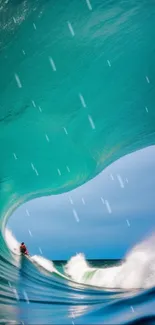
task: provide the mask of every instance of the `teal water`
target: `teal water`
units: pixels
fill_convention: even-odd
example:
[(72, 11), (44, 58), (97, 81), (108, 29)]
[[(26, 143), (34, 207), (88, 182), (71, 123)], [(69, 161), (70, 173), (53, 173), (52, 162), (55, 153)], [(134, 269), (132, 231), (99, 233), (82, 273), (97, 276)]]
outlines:
[[(46, 1), (4, 1), (0, 0), (0, 64), (1, 68), (0, 89), (0, 138), (1, 154), (0, 175), (0, 226), (3, 232), (7, 219), (18, 206), (27, 200), (44, 195), (56, 194), (71, 190), (93, 178), (108, 165), (126, 154), (151, 145), (155, 143), (155, 129), (154, 90), (155, 68), (154, 58), (155, 52), (155, 5), (153, 0), (129, 1), (74, 0)], [(1, 319), (5, 320), (11, 313), (16, 314), (11, 304), (16, 304), (12, 297), (13, 293), (8, 285), (11, 278), (16, 288), (19, 277), (19, 269), (15, 258), (8, 249), (1, 234), (0, 244), (1, 263), (0, 268), (3, 280), (1, 287)], [(44, 308), (42, 303), (39, 309), (40, 320)], [(33, 279), (31, 283), (32, 289), (35, 281), (41, 281), (39, 274), (37, 280)], [(90, 317), (86, 322), (95, 322), (95, 318)], [(64, 306), (65, 321), (67, 324), (67, 312)], [(36, 288), (35, 295), (40, 291)], [(43, 288), (40, 282), (38, 288)], [(3, 309), (5, 303), (6, 314)], [(36, 318), (34, 313), (32, 322)], [(46, 291), (50, 290), (47, 284)], [(19, 310), (16, 305), (17, 315)], [(46, 321), (44, 317), (42, 323)], [(63, 320), (58, 318), (58, 322)]]

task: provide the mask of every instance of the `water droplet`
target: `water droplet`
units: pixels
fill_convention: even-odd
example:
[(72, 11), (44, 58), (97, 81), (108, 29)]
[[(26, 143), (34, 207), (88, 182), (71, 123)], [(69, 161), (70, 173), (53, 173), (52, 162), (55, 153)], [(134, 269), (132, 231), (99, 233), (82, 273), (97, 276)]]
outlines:
[(74, 209), (73, 208), (73, 213), (76, 220), (78, 223), (80, 221), (76, 210)]
[(147, 83), (150, 83), (150, 81), (147, 75), (146, 78)]
[(27, 216), (30, 216), (30, 214), (27, 208), (26, 211)]
[(57, 169), (59, 176), (61, 176), (61, 173), (59, 169)]
[(54, 62), (52, 58), (50, 56), (49, 59), (51, 66), (54, 72), (55, 70), (56, 72), (56, 67)]
[(39, 174), (36, 168), (34, 169), (36, 170), (34, 170), (37, 176), (39, 176)]
[(32, 104), (35, 108), (36, 106), (36, 105), (34, 101), (35, 100), (32, 100)]
[(105, 202), (107, 209), (110, 215), (112, 212), (109, 202), (108, 201), (108, 200), (105, 200)]
[(39, 250), (41, 254), (43, 254), (42, 251), (42, 250), (39, 246)]
[(114, 178), (112, 174), (110, 174), (111, 179), (114, 180)]
[(111, 64), (109, 60), (107, 60), (107, 62), (109, 66), (110, 68), (111, 66)]
[(35, 30), (37, 29), (35, 23), (33, 23), (33, 26)]
[(130, 226), (130, 224), (128, 219), (126, 219), (126, 221), (129, 228)]
[(87, 5), (89, 10), (92, 10), (92, 6), (91, 5), (90, 0), (86, 0)]
[(79, 97), (81, 101), (82, 106), (85, 108), (86, 108), (86, 104), (84, 98), (82, 94), (79, 94)]
[(84, 206), (86, 204), (84, 198), (82, 198), (82, 202)]
[(68, 133), (65, 127), (63, 128), (65, 133), (66, 133), (67, 136), (68, 134)]
[(75, 35), (75, 33), (72, 26), (70, 22), (68, 20), (67, 25), (68, 23), (68, 27), (72, 36), (74, 37)]
[(45, 135), (47, 142), (50, 142), (49, 138), (47, 134), (45, 134)]
[(35, 169), (35, 168), (32, 162), (31, 165), (31, 166), (34, 171)]
[(120, 184), (121, 188), (124, 188), (124, 184), (122, 179), (120, 175), (118, 174), (117, 173), (117, 178)]
[(88, 114), (88, 119), (93, 130), (94, 128), (95, 130), (95, 125), (91, 116), (89, 115)]
[(69, 200), (72, 205), (74, 204), (72, 199), (69, 195)]
[(104, 205), (105, 203), (103, 197), (101, 197), (101, 200)]
[(32, 233), (29, 229), (28, 231), (29, 233), (32, 238)]
[(15, 153), (13, 153), (13, 155), (15, 159), (16, 161), (17, 159), (17, 157)]
[(15, 77), (17, 84), (17, 86), (20, 88), (22, 88), (22, 85), (18, 75), (16, 74), (15, 73)]

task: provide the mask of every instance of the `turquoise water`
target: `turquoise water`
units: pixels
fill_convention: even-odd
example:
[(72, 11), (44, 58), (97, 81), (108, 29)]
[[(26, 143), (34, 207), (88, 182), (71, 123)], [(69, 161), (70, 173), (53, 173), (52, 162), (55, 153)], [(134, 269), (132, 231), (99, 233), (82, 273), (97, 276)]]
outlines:
[[(2, 231), (9, 216), (22, 203), (30, 199), (44, 195), (61, 193), (73, 189), (94, 177), (107, 166), (123, 155), (151, 145), (155, 143), (155, 133), (154, 87), (155, 65), (154, 61), (155, 49), (155, 6), (153, 0), (129, 1), (74, 0), (46, 1), (4, 1), (0, 0), (0, 64), (1, 68), (0, 91), (0, 144), (1, 148), (0, 181), (0, 212), (1, 216), (0, 223)], [(0, 269), (3, 276), (1, 287), (1, 320), (12, 319), (10, 314), (14, 315), (24, 308), (30, 308), (21, 301), (20, 309), (16, 304), (13, 293), (8, 285), (8, 280), (13, 282), (15, 287), (19, 285), (19, 265), (6, 246), (1, 235), (1, 245), (0, 249), (1, 259)], [(32, 278), (30, 286), (33, 291), (34, 281), (39, 284), (32, 294), (36, 296), (43, 289), (51, 305), (54, 300), (53, 296), (48, 295), (51, 289), (51, 284), (41, 284), (42, 276), (38, 274)], [(40, 296), (40, 305), (35, 305), (31, 321), (25, 313), (25, 322), (34, 323), (36, 317), (40, 317), (40, 322), (45, 323), (45, 313), (48, 322), (48, 314)], [(57, 316), (57, 323), (68, 323), (68, 310), (62, 298), (65, 294), (58, 289), (57, 293), (63, 306), (62, 318)], [(85, 314), (89, 306), (86, 298), (83, 310)], [(95, 316), (90, 317), (83, 322), (95, 322)], [(72, 292), (68, 305), (74, 300), (76, 294)], [(65, 282), (65, 290), (70, 290)], [(105, 291), (100, 294), (105, 296)]]

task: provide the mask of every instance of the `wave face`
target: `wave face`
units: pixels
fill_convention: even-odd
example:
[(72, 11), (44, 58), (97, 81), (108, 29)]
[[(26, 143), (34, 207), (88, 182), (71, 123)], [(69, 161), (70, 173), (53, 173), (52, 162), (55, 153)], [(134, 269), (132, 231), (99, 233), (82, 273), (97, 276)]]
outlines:
[[(121, 271), (126, 266), (118, 266), (111, 270), (111, 281), (105, 270), (97, 270), (86, 284), (80, 284), (85, 272), (80, 270), (78, 276), (74, 271), (71, 260), (67, 267), (70, 277), (55, 270), (53, 263), (35, 256), (33, 260), (21, 259), (17, 251), (13, 253), (4, 240), (5, 227), (7, 219), (18, 206), (27, 200), (44, 195), (61, 193), (73, 189), (94, 177), (107, 166), (122, 156), (155, 143), (155, 112), (154, 108), (155, 44), (155, 8), (153, 0), (129, 1), (74, 0), (46, 1), (37, 0), (31, 1), (0, 1), (0, 64), (1, 68), (0, 91), (0, 143), (1, 149), (0, 180), (0, 294), (0, 323), (18, 323), (35, 324), (68, 323), (68, 319), (79, 324), (108, 322), (112, 324), (114, 320), (119, 324), (127, 322), (138, 322), (140, 317), (141, 323), (153, 323), (152, 308), (154, 294), (153, 289), (135, 295), (124, 291), (126, 281), (121, 278), (128, 275), (128, 270)], [(148, 271), (146, 278), (142, 276), (140, 282), (146, 288), (154, 285)], [(113, 287), (112, 282), (124, 289), (108, 291), (95, 287), (103, 285)], [(146, 306), (143, 311), (138, 307), (139, 316), (129, 307), (141, 303)], [(9, 239), (17, 249), (18, 245), (9, 233)], [(80, 257), (85, 269), (87, 264), (84, 258)], [(128, 283), (137, 286), (132, 278)], [(127, 262), (132, 264), (133, 255)], [(107, 281), (101, 278), (103, 273)], [(79, 262), (76, 256), (75, 263)], [(46, 262), (46, 268), (42, 267)]]
[[(13, 252), (16, 263), (16, 267), (5, 262), (6, 267), (4, 275), (2, 275), (2, 289), (4, 282), (6, 289), (5, 276), (9, 280), (7, 284), (7, 291), (1, 296), (3, 299), (3, 306), (1, 318), (2, 323), (6, 324), (52, 324), (66, 324), (70, 323), (74, 324), (87, 324), (91, 323), (106, 324), (121, 324), (136, 323), (138, 314), (138, 321), (145, 319), (145, 324), (153, 324), (155, 320), (152, 310), (152, 300), (154, 296), (155, 274), (155, 258), (154, 247), (155, 237), (153, 236), (133, 248), (124, 261), (94, 261), (87, 262), (83, 254), (79, 254), (71, 258), (67, 263), (58, 262), (52, 262), (41, 256), (21, 257), (19, 253), (19, 244), (10, 231), (6, 229), (5, 234), (6, 245)], [(15, 278), (14, 268), (18, 273)], [(148, 314), (151, 319), (146, 319)], [(141, 309), (143, 303), (145, 308)]]

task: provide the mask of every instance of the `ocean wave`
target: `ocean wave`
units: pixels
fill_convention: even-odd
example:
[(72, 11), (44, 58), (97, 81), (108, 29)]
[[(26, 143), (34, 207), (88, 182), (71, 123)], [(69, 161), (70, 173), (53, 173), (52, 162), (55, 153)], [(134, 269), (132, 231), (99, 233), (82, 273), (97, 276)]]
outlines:
[[(125, 155), (135, 151), (155, 144), (154, 76), (155, 30), (155, 10), (154, 1), (79, 0), (45, 1), (40, 0), (10, 1), (0, 0), (0, 62), (1, 70), (0, 93), (0, 142), (1, 154), (0, 177), (0, 324), (82, 324), (114, 324), (123, 324), (141, 319), (145, 323), (149, 322), (148, 315), (153, 315), (154, 289), (154, 256), (152, 239), (134, 248), (126, 257), (126, 261), (112, 268), (101, 268), (91, 267), (82, 254), (72, 257), (63, 270), (59, 270), (56, 264), (42, 256), (22, 257), (19, 252), (19, 244), (11, 233), (5, 230), (7, 220), (18, 206), (31, 199), (45, 195), (64, 193), (78, 187), (93, 178), (113, 162)], [(143, 293), (139, 290), (133, 291), (133, 288), (145, 288)]]
[(151, 288), (155, 286), (155, 253), (154, 249), (155, 245), (155, 235), (153, 235), (141, 243), (135, 246), (128, 254), (125, 258), (125, 261), (121, 262), (121, 265), (116, 266), (112, 267), (96, 268), (90, 266), (86, 260), (84, 254), (79, 254), (76, 256), (72, 257), (65, 267), (66, 274), (76, 281), (80, 283), (84, 283), (90, 285), (109, 288), (135, 289), (146, 288)]
[[(142, 318), (147, 319), (146, 315), (139, 313), (138, 320), (135, 312), (136, 304), (141, 304), (148, 300), (147, 309), (151, 308), (154, 295), (154, 235), (134, 247), (127, 255), (124, 261), (117, 266), (107, 267), (93, 267), (88, 263), (83, 254), (78, 254), (74, 256), (62, 267), (58, 269), (57, 263), (51, 261), (42, 256), (21, 257), (19, 250), (19, 243), (10, 230), (6, 229), (5, 236), (6, 246), (10, 249), (15, 262), (7, 267), (7, 263), (5, 263), (5, 275), (2, 280), (8, 279), (7, 284), (4, 281), (5, 291), (5, 296), (1, 294), (1, 299), (21, 308), (20, 304), (24, 310), (30, 307), (34, 314), (37, 307), (38, 315), (35, 319), (39, 321), (39, 314), (40, 316), (39, 306), (46, 306), (45, 310), (42, 310), (42, 319), (50, 321), (53, 317), (49, 311), (49, 305), (56, 311), (60, 310), (59, 320), (63, 321), (63, 313), (64, 307), (67, 312), (67, 318), (78, 323), (78, 319), (85, 319), (90, 314), (92, 318), (97, 319), (102, 320), (102, 312), (105, 314), (106, 324), (112, 324), (114, 318), (118, 324), (124, 324), (137, 322)], [(8, 318), (11, 313), (7, 307), (6, 312)], [(29, 321), (33, 323), (34, 315)], [(55, 314), (54, 319), (57, 324), (57, 318)], [(46, 319), (46, 312), (49, 314)], [(123, 307), (124, 312), (121, 311)]]

